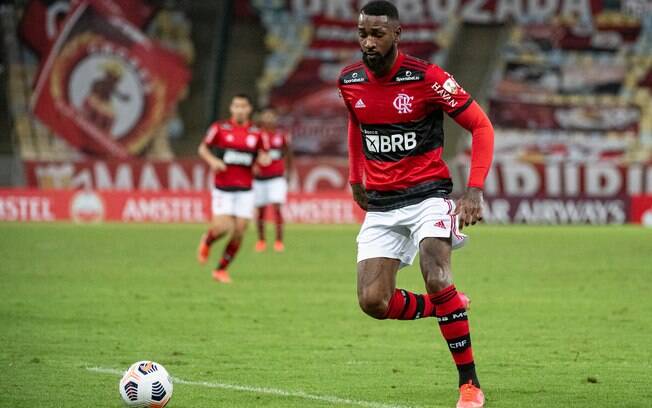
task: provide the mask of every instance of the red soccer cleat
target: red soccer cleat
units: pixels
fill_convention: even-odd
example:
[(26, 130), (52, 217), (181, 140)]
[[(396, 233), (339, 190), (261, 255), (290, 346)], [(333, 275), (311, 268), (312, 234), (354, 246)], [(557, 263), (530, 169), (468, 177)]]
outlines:
[(456, 408), (484, 408), (485, 397), (481, 389), (473, 385), (470, 380), (468, 384), (463, 384), (460, 388), (460, 397), (457, 403)]
[(274, 246), (274, 250), (277, 252), (282, 252), (285, 250), (284, 243), (281, 241), (275, 241)]
[(467, 311), (470, 309), (470, 305), (471, 301), (469, 297), (464, 293), (462, 292), (458, 292), (458, 295), (464, 306), (464, 307)]
[(223, 269), (219, 269), (221, 270), (213, 270), (212, 275), (213, 279), (219, 282), (224, 283), (231, 283), (232, 281), (227, 271)]
[(201, 238), (198, 248), (197, 253), (197, 259), (200, 264), (205, 264), (208, 259), (210, 252), (210, 246), (205, 243), (206, 239), (206, 234), (204, 234)]
[(255, 247), (255, 251), (258, 252), (262, 252), (266, 250), (266, 243), (264, 240), (260, 240), (256, 242)]

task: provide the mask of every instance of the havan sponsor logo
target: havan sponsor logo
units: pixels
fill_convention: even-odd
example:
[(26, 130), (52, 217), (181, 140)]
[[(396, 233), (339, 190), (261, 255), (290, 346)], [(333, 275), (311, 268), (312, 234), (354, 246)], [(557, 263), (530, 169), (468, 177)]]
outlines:
[(431, 88), (435, 91), (435, 93), (441, 97), (451, 108), (455, 108), (458, 104), (458, 102), (454, 99), (453, 98), (450, 92), (449, 92), (445, 89), (438, 83), (434, 83)]

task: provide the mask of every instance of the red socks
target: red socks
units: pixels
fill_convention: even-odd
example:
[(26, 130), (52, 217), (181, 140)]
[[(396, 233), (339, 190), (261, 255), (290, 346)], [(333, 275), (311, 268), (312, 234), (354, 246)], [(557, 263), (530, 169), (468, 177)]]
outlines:
[(442, 335), (446, 340), (456, 365), (469, 364), (473, 362), (473, 358), (467, 313), (463, 303), (459, 297), (454, 285), (452, 285), (431, 296), (431, 300), (436, 308), (436, 315)]
[(434, 294), (428, 295), (417, 294), (401, 289), (396, 289), (389, 302), (385, 319), (412, 320), (428, 317), (436, 317), (442, 334), (447, 343), (458, 370), (460, 386), (471, 381), (475, 386), (480, 386), (476, 374), (469, 330), (468, 318), (466, 309), (456, 290), (456, 286), (452, 285)]
[(278, 242), (282, 242), (283, 240), (283, 226), (284, 222), (281, 208), (279, 207), (275, 207), (276, 230), (276, 241)]
[[(279, 242), (283, 242), (283, 227), (284, 221), (282, 212), (282, 208), (274, 206), (274, 214), (276, 227), (276, 231), (275, 240)], [(258, 210), (257, 222), (258, 240), (261, 241), (265, 241), (265, 219), (266, 207), (259, 207)]]
[(227, 245), (224, 251), (222, 258), (219, 263), (218, 269), (222, 270), (227, 268), (229, 264), (230, 264), (240, 248), (241, 240), (234, 240), (232, 239)]
[(426, 295), (417, 294), (401, 289), (396, 289), (388, 305), (388, 309), (385, 317), (386, 319), (409, 320), (419, 319), (425, 317), (430, 317), (434, 316), (435, 310), (434, 306), (430, 300)]
[(213, 229), (209, 229), (204, 235), (203, 240), (204, 238), (204, 244), (208, 246), (211, 246), (215, 241), (221, 237), (222, 236), (215, 235), (212, 230)]
[(257, 217), (257, 221), (256, 219), (257, 224), (258, 240), (261, 241), (265, 241), (265, 213), (266, 207), (264, 206), (258, 208)]

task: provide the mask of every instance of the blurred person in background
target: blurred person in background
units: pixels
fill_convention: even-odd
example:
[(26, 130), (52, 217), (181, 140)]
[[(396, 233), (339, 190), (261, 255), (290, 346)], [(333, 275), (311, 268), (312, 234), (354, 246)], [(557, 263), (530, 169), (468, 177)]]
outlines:
[[(363, 60), (343, 68), (339, 80), (339, 89), (349, 113), (349, 177), (354, 199), (367, 213), (358, 236), (358, 300), (362, 311), (377, 319), (411, 320), (432, 317), (436, 319), (456, 365), (459, 377), (459, 397), (456, 408), (482, 408), (485, 399), (476, 373), (467, 314), (468, 299), (456, 291), (451, 272), (451, 250), (463, 246), (466, 236), (459, 230), (482, 219), (483, 186), (493, 157), (493, 127), (482, 109), (450, 75), (438, 66), (402, 53), (398, 49), (401, 30), (397, 8), (388, 1), (372, 1), (363, 6), (358, 19), (358, 37)], [(441, 156), (444, 142), (443, 128), (444, 112), (473, 135), (470, 175), (466, 191), (456, 203), (448, 198), (453, 186), (449, 171)], [(420, 256), (420, 266), (427, 294), (419, 294), (396, 288), (397, 273), (400, 268), (412, 264), (418, 252)]]
[(274, 109), (269, 107), (262, 110), (259, 117), (259, 123), (268, 146), (271, 163), (267, 166), (258, 165), (255, 169), (255, 177), (253, 185), (255, 198), (255, 204), (257, 208), (257, 223), (258, 239), (254, 248), (258, 253), (266, 250), (265, 224), (266, 208), (271, 205), (274, 217), (276, 230), (274, 246), (274, 250), (278, 252), (284, 251), (283, 232), (283, 222), (282, 205), (286, 204), (289, 178), (292, 172), (293, 156), (291, 148), (291, 138), (289, 134), (278, 127), (278, 112)]
[(230, 106), (230, 120), (215, 122), (210, 126), (204, 139), (200, 144), (198, 150), (199, 155), (210, 167), (214, 173), (214, 187), (212, 193), (212, 223), (207, 232), (201, 238), (198, 250), (198, 261), (203, 264), (208, 260), (211, 245), (223, 237), (230, 236), (219, 263), (211, 275), (216, 280), (223, 283), (231, 283), (227, 268), (237, 254), (250, 219), (254, 216), (254, 194), (252, 188), (254, 164), (268, 165), (270, 162), (265, 141), (261, 132), (250, 120), (254, 105), (249, 95), (239, 94), (233, 97)]

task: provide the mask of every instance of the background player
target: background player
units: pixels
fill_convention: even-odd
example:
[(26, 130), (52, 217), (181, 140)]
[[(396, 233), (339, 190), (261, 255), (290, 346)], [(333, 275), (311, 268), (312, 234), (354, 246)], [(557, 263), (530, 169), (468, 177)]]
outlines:
[[(355, 201), (368, 211), (358, 237), (358, 299), (362, 310), (374, 318), (408, 320), (435, 316), (459, 372), (460, 395), (457, 408), (478, 408), (484, 406), (484, 397), (475, 370), (466, 306), (452, 282), (450, 264), (451, 250), (462, 245), (465, 238), (458, 230), (458, 218), (464, 227), (481, 220), (482, 202), (482, 187), (492, 159), (493, 145), (493, 127), (482, 110), (450, 75), (437, 66), (399, 52), (398, 47), (401, 31), (397, 9), (388, 1), (372, 1), (362, 8), (358, 22), (358, 35), (363, 61), (344, 68), (339, 79), (339, 88), (349, 112), (349, 141), (350, 179)], [(443, 146), (443, 112), (473, 134), (471, 171), (467, 190), (456, 204), (447, 198), (453, 187), (449, 172), (441, 157)], [(412, 263), (418, 251), (420, 258), (420, 266), (428, 295), (412, 293), (395, 287), (398, 268)]]
[(265, 229), (265, 212), (267, 206), (271, 204), (274, 213), (276, 232), (274, 250), (278, 252), (284, 251), (283, 234), (283, 224), (282, 205), (286, 203), (288, 184), (292, 170), (293, 158), (290, 135), (278, 128), (278, 114), (273, 108), (269, 107), (262, 110), (260, 114), (259, 123), (268, 146), (271, 163), (267, 166), (256, 166), (254, 184), (255, 204), (257, 208), (257, 220), (258, 240), (255, 247), (256, 252), (260, 252), (266, 250)]
[(227, 121), (217, 122), (211, 125), (204, 139), (200, 144), (198, 150), (199, 155), (214, 171), (214, 188), (212, 192), (212, 210), (213, 216), (212, 225), (202, 237), (198, 250), (198, 261), (204, 264), (208, 258), (211, 245), (217, 240), (229, 234), (230, 238), (224, 250), (222, 257), (212, 275), (218, 281), (225, 283), (232, 282), (226, 269), (239, 249), (249, 221), (254, 215), (254, 197), (252, 189), (253, 167), (256, 161), (261, 164), (269, 164), (269, 157), (266, 151), (265, 142), (259, 129), (251, 124), (250, 119), (253, 108), (251, 98), (245, 94), (234, 95), (230, 105), (231, 118)]

